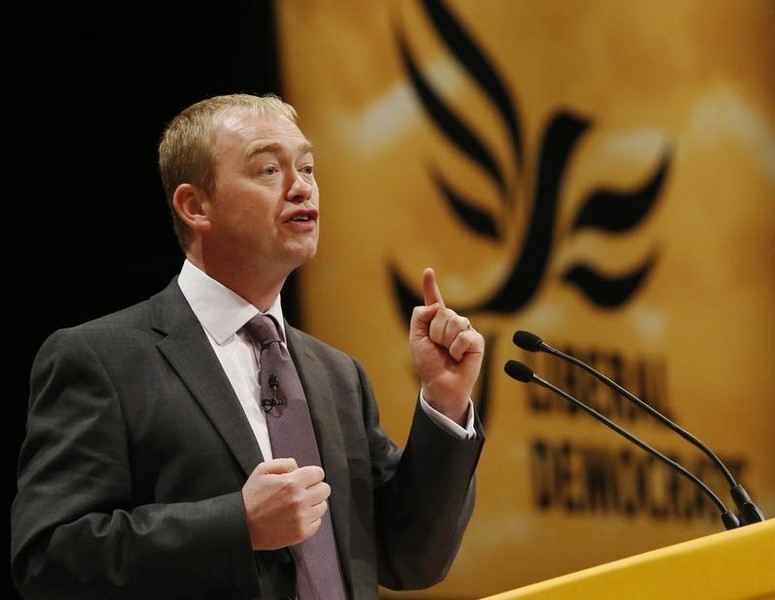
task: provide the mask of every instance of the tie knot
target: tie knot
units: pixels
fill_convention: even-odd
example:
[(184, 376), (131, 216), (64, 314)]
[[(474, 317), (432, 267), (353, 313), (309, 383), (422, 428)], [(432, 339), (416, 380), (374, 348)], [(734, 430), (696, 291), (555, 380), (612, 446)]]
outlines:
[(275, 319), (271, 315), (258, 314), (244, 325), (245, 329), (253, 339), (263, 347), (274, 342), (281, 342), (281, 338), (278, 325)]

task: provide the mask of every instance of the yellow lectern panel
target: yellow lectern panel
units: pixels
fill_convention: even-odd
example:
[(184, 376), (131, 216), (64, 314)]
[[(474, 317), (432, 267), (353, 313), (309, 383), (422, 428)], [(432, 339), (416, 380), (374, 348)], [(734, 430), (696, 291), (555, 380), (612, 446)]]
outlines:
[(488, 597), (482, 600), (550, 599), (555, 600), (621, 599), (634, 600), (642, 599), (677, 600), (695, 599), (710, 600), (760, 600), (775, 598), (775, 520), (771, 520), (711, 535), (622, 559)]

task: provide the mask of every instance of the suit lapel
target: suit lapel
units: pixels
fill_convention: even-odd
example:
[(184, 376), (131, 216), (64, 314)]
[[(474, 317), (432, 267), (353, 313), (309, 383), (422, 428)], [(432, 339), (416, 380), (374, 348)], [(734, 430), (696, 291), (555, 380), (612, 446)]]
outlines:
[(188, 304), (174, 279), (168, 287), (151, 300), (154, 308), (153, 326), (167, 335), (159, 342), (158, 347), (217, 429), (247, 475), (263, 460), (259, 447), (248, 421), (228, 379), (219, 362), (202, 327)]

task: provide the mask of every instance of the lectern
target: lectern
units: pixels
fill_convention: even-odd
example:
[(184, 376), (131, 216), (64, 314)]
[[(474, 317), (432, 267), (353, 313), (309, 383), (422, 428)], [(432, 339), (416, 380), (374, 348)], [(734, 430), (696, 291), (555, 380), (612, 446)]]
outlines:
[(596, 566), (484, 598), (482, 600), (677, 600), (756, 600), (775, 599), (775, 520), (768, 520), (713, 534)]

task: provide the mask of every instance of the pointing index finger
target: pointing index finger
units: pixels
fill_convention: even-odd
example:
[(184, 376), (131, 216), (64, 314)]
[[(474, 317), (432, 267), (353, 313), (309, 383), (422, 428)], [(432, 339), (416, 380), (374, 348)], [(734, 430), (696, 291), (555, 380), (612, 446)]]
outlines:
[(425, 305), (429, 306), (437, 302), (443, 309), (445, 306), (443, 299), (435, 277), (435, 271), (430, 267), (423, 270), (423, 292)]

